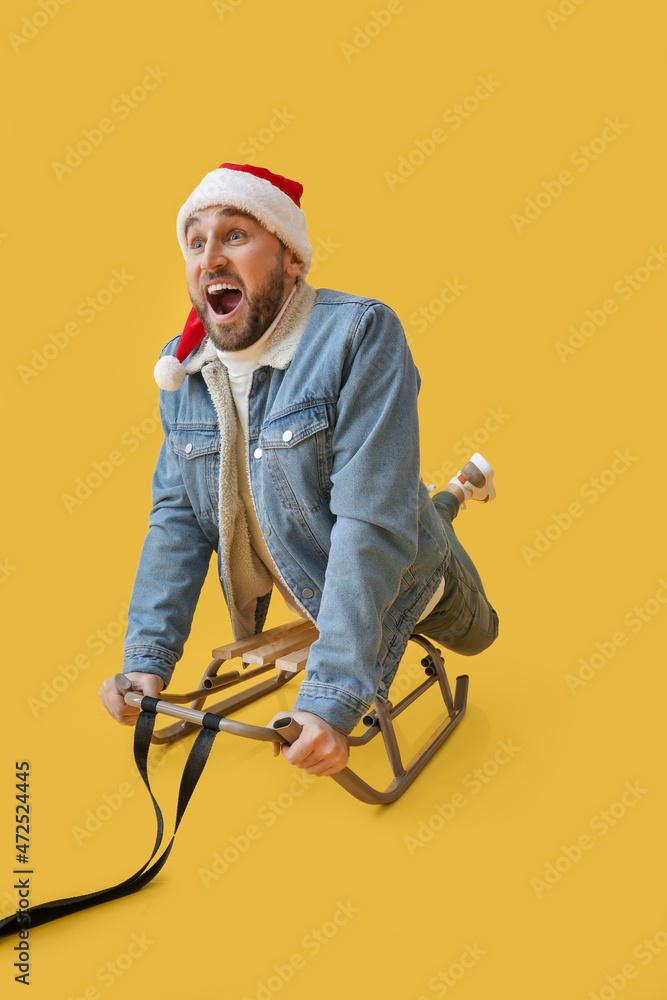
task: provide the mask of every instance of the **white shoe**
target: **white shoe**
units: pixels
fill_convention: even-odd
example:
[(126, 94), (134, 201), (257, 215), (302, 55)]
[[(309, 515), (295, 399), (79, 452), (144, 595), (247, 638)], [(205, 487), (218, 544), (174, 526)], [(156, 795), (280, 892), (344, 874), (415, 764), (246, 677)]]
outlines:
[[(472, 499), (485, 503), (496, 498), (496, 492), (493, 482), (494, 470), (481, 454), (475, 453), (461, 470), (450, 480), (448, 485), (456, 485), (462, 490), (466, 501)], [(473, 476), (474, 480), (484, 480), (479, 486), (470, 481), (469, 476)], [(460, 505), (460, 509), (466, 509), (465, 501)]]

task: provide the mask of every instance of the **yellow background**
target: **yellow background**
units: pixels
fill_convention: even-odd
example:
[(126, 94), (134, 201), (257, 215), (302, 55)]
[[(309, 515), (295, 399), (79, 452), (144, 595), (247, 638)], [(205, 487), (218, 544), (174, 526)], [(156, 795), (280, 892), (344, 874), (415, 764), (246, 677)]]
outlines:
[[(152, 368), (163, 344), (180, 330), (190, 308), (175, 228), (176, 211), (204, 174), (224, 160), (247, 162), (249, 136), (263, 136), (252, 161), (302, 181), (312, 243), (322, 248), (312, 284), (379, 297), (402, 317), (422, 379), (423, 478), (441, 486), (465, 461), (466, 436), (495, 466), (498, 500), (484, 509), (472, 503), (455, 524), (502, 619), (497, 643), (475, 661), (447, 655), (449, 674), (471, 673), (468, 714), (457, 731), (398, 804), (385, 808), (362, 805), (324, 778), (294, 798), (291, 768), (264, 746), (220, 736), (165, 869), (153, 886), (132, 897), (33, 931), (32, 998), (84, 997), (325, 998), (373, 994), (396, 1000), (505, 997), (658, 1000), (667, 995), (664, 750), (664, 631), (667, 567), (664, 545), (664, 264), (657, 265), (667, 237), (664, 190), (665, 19), (659, 4), (562, 0), (511, 3), (231, 1), (218, 4), (90, 3), (14, 2), (2, 14), (3, 176), (0, 252), (5, 280), (2, 397), (5, 404), (2, 599), (5, 626), (0, 845), (2, 894), (13, 884), (13, 760), (31, 760), (33, 902), (101, 888), (136, 871), (153, 843), (153, 812), (132, 765), (130, 732), (112, 724), (98, 706), (97, 686), (121, 667), (122, 621), (148, 519), (150, 476), (160, 442)], [(231, 636), (217, 582), (208, 578), (175, 689), (195, 685), (216, 644)], [(154, 770), (156, 792), (171, 814), (186, 748), (179, 744)], [(409, 756), (436, 717), (434, 701), (401, 717), (400, 734)], [(113, 125), (70, 171), (53, 167), (106, 117)], [(352, 755), (354, 768), (383, 786), (387, 778), (379, 744)], [(133, 276), (91, 322), (80, 305), (105, 290), (115, 270)], [(617, 308), (565, 355), (561, 345), (611, 298)], [(261, 723), (292, 704), (289, 687), (241, 717)], [(202, 872), (235, 843), (248, 848), (205, 888)], [(6, 939), (0, 967), (2, 996), (20, 996)], [(97, 468), (110, 473), (77, 505), (63, 500)], [(130, 108), (122, 97), (140, 85), (151, 67), (159, 82)], [(435, 810), (459, 792), (466, 802), (446, 823)], [(501, 740), (521, 749), (500, 766), (492, 764)], [(466, 288), (450, 303), (439, 297), (448, 280)], [(98, 831), (81, 838), (87, 815), (102, 811)], [(492, 92), (474, 101), (481, 78), (494, 80)], [(495, 772), (475, 792), (474, 768)], [(407, 678), (418, 657), (410, 648), (401, 670)], [(531, 221), (516, 221), (542, 191)], [(567, 169), (572, 180), (558, 194), (557, 177)], [(275, 599), (269, 625), (286, 617)]]

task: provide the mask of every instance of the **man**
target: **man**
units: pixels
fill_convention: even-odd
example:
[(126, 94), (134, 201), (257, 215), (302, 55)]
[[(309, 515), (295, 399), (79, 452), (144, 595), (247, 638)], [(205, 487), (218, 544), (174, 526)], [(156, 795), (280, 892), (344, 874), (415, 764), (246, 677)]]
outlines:
[[(169, 680), (187, 638), (212, 551), (218, 552), (218, 571), (236, 640), (261, 631), (274, 585), (293, 611), (314, 621), (319, 629), (291, 715), (304, 727), (299, 740), (282, 751), (289, 762), (315, 775), (333, 774), (347, 765), (347, 735), (377, 697), (385, 699), (411, 632), (416, 630), (454, 651), (470, 656), (488, 647), (497, 635), (498, 617), (485, 596), (478, 573), (454, 534), (451, 522), (470, 497), (485, 502), (495, 497), (492, 468), (477, 454), (433, 501), (420, 477), (417, 402), (420, 380), (396, 314), (377, 300), (311, 287), (305, 280), (312, 254), (300, 201), (303, 186), (262, 168), (226, 163), (205, 177), (179, 211), (177, 227), (193, 309), (182, 335), (167, 343), (156, 369), (165, 435), (153, 478), (153, 507), (132, 593), (123, 668), (136, 690), (155, 697)], [(124, 704), (111, 678), (99, 690), (104, 706), (117, 721), (133, 726), (139, 711)]]

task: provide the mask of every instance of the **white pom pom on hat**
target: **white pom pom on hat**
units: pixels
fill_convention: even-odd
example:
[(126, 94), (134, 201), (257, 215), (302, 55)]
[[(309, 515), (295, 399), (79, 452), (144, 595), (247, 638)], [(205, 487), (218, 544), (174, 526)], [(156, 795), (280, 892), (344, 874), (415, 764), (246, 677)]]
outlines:
[(154, 374), (155, 380), (160, 388), (169, 391), (177, 390), (184, 382), (186, 373), (182, 363), (205, 336), (205, 331), (196, 311), (192, 308), (186, 321), (175, 356), (171, 355), (166, 355), (160, 358), (154, 368)]
[[(198, 210), (218, 205), (229, 205), (249, 213), (298, 255), (305, 265), (302, 275), (308, 273), (312, 260), (312, 248), (308, 239), (305, 214), (299, 206), (304, 187), (299, 183), (260, 167), (223, 163), (220, 167), (207, 174), (180, 209), (177, 219), (177, 236), (185, 258), (187, 250), (185, 227), (188, 218)], [(184, 383), (185, 375), (182, 363), (206, 335), (203, 326), (193, 307), (188, 316), (175, 356), (170, 355), (160, 358), (153, 373), (160, 388), (170, 391), (178, 389)]]

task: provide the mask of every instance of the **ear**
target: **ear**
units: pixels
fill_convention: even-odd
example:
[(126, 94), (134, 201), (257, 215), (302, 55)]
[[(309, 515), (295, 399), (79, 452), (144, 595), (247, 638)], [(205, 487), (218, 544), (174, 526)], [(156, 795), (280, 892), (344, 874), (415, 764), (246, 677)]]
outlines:
[(293, 250), (288, 247), (285, 247), (285, 271), (288, 276), (296, 277), (301, 274), (304, 269), (305, 264)]

